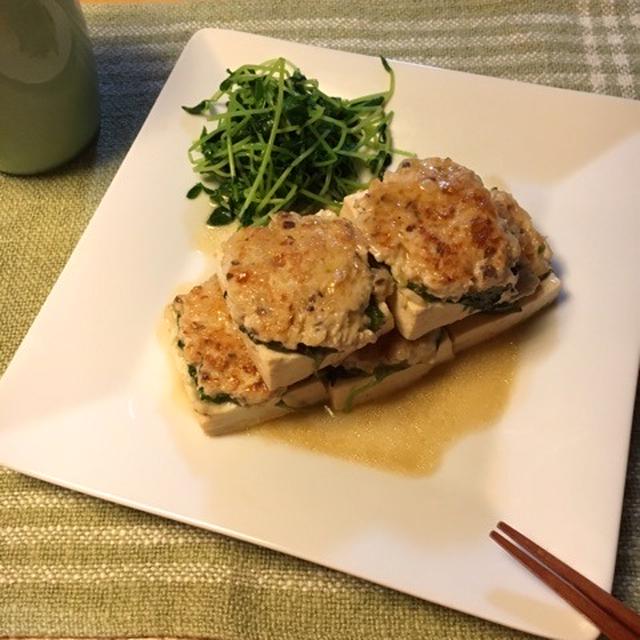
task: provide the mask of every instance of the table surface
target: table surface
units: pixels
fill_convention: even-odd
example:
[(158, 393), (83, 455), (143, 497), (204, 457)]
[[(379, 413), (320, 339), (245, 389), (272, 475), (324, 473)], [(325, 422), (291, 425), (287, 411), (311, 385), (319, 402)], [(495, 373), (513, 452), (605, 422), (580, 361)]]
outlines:
[[(131, 0), (80, 0), (81, 4), (121, 4), (125, 5), (128, 4), (132, 4)], [(140, 4), (156, 4), (163, 3), (167, 4), (179, 2), (182, 0), (135, 0), (135, 3)]]

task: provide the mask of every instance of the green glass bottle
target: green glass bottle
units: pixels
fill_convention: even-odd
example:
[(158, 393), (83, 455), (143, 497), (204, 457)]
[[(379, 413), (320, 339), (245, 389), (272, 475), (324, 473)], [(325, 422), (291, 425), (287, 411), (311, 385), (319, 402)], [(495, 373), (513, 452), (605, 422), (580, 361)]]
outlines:
[(74, 0), (0, 0), (0, 171), (15, 174), (36, 174), (55, 167), (72, 158), (88, 144), (96, 134), (99, 124), (99, 100), (97, 78), (93, 53), (80, 7)]

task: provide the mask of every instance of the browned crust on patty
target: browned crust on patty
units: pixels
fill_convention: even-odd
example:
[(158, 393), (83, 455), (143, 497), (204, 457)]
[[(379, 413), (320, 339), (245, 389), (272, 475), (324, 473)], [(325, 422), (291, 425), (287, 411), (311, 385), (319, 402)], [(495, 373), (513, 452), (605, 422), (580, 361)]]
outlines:
[(489, 192), (475, 173), (449, 159), (429, 158), (424, 160), (404, 160), (396, 172), (387, 172), (383, 180), (373, 180), (364, 195), (353, 203), (354, 213), (345, 212), (365, 234), (375, 258), (389, 265), (395, 280), (402, 286), (412, 283), (422, 285), (435, 297), (456, 302), (465, 294), (495, 287), (507, 287), (515, 284), (516, 278), (512, 270), (518, 260), (520, 251), (518, 242), (496, 210)]
[(511, 194), (497, 189), (492, 189), (490, 193), (492, 200), (497, 212), (506, 222), (511, 233), (518, 238), (521, 249), (520, 264), (530, 269), (536, 276), (540, 277), (549, 272), (551, 265), (552, 252), (546, 240), (535, 227), (529, 214), (515, 199)]
[(327, 212), (304, 217), (295, 213), (282, 212), (273, 216), (266, 227), (248, 227), (238, 230), (226, 243), (222, 264), (222, 278), (226, 288), (227, 302), (233, 319), (252, 339), (265, 343), (276, 342), (288, 349), (295, 350), (300, 345), (330, 348), (339, 351), (358, 348), (376, 338), (369, 328), (370, 320), (364, 312), (374, 292), (374, 275), (368, 265), (364, 237), (350, 222)]
[(218, 279), (214, 277), (192, 288), (187, 294), (176, 296), (172, 305), (176, 317), (177, 327), (177, 337), (181, 344), (186, 366), (193, 365), (196, 373), (194, 382), (207, 396), (214, 397), (219, 394), (227, 394), (240, 404), (252, 405), (262, 403), (278, 394), (267, 388), (250, 358), (241, 334), (229, 315)]

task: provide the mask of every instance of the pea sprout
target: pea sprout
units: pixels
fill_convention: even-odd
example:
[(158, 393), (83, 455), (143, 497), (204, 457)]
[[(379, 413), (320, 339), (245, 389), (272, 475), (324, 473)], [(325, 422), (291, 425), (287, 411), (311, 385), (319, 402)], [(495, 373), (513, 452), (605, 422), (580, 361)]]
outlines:
[(390, 80), (388, 90), (349, 100), (327, 95), (319, 89), (317, 80), (309, 79), (295, 66), (282, 57), (256, 65), (244, 65), (230, 72), (214, 94), (193, 107), (182, 107), (189, 114), (203, 115), (216, 126), (210, 130), (204, 127), (199, 137), (189, 148), (189, 158), (202, 180), (189, 190), (187, 197), (194, 198), (203, 193), (207, 194), (214, 208), (206, 223), (213, 226), (224, 225), (237, 219), (241, 225), (265, 224), (273, 213), (282, 210), (312, 213), (322, 208), (338, 209), (345, 196), (365, 187), (370, 177), (381, 177), (392, 159), (393, 150), (390, 131), (393, 113), (384, 111), (394, 92), (394, 74), (386, 59), (380, 58)]

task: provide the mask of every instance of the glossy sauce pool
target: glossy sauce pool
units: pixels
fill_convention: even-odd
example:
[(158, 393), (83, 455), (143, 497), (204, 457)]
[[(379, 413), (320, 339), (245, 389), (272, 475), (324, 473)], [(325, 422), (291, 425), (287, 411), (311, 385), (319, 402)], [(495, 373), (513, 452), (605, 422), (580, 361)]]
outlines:
[(332, 414), (320, 407), (287, 416), (255, 427), (243, 436), (266, 438), (392, 472), (416, 476), (430, 474), (436, 470), (447, 451), (464, 436), (489, 427), (497, 421), (507, 407), (513, 382), (517, 373), (520, 345), (526, 330), (523, 326), (458, 356), (454, 361), (433, 370), (424, 378), (401, 392), (376, 402), (356, 407), (352, 412)]

